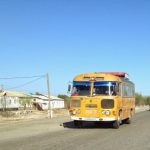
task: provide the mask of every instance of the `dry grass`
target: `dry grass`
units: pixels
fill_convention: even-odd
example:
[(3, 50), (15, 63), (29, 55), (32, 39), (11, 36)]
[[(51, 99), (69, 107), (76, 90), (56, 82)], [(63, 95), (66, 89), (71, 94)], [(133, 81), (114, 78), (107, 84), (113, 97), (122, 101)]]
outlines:
[[(0, 121), (11, 120), (27, 120), (32, 119), (47, 118), (48, 116), (48, 111), (40, 111), (34, 110), (30, 111), (20, 110), (18, 111), (12, 111), (0, 112)], [(53, 117), (65, 116), (69, 116), (69, 113), (67, 109), (54, 109), (53, 112)]]

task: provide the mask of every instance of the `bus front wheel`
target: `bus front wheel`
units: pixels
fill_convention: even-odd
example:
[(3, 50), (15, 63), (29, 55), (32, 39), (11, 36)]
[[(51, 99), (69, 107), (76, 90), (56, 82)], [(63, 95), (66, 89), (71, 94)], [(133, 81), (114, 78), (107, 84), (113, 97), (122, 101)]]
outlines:
[(120, 111), (119, 110), (118, 119), (113, 122), (113, 128), (118, 129), (119, 127), (122, 123), (122, 111)]
[(113, 128), (118, 129), (120, 125), (121, 124), (117, 121), (119, 120), (117, 120), (113, 122)]
[(129, 117), (126, 119), (125, 120), (126, 125), (127, 124), (131, 124), (131, 118), (133, 114), (133, 111), (131, 109)]

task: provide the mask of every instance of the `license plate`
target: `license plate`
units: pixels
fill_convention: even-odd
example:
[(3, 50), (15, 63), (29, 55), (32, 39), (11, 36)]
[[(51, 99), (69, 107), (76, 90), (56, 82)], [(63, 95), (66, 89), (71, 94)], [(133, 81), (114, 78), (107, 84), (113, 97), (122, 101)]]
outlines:
[(97, 114), (97, 110), (85, 110), (85, 113), (88, 114)]

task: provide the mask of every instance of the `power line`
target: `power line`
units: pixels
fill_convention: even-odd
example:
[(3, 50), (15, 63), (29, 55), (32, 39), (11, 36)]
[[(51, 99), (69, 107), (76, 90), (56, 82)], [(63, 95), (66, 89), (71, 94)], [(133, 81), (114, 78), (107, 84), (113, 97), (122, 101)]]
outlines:
[(33, 78), (46, 77), (46, 75), (40, 75), (38, 76), (28, 76), (20, 77), (22, 76), (18, 77), (1, 77), (0, 80), (5, 80), (18, 79), (22, 79)]
[[(41, 79), (41, 78), (43, 78), (43, 77), (38, 78), (25, 83), (14, 87), (15, 87), (9, 88), (7, 90), (17, 89), (18, 88), (24, 87), (25, 86), (33, 83), (33, 82), (35, 82)], [(44, 76), (45, 77), (45, 76)]]

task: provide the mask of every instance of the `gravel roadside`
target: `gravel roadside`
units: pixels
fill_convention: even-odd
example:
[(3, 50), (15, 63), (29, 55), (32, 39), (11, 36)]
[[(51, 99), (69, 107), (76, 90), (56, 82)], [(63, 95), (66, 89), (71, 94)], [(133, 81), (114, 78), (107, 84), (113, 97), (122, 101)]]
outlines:
[(148, 111), (149, 110), (149, 106), (147, 105), (143, 106), (136, 106), (135, 109), (135, 113), (138, 113), (144, 111)]

